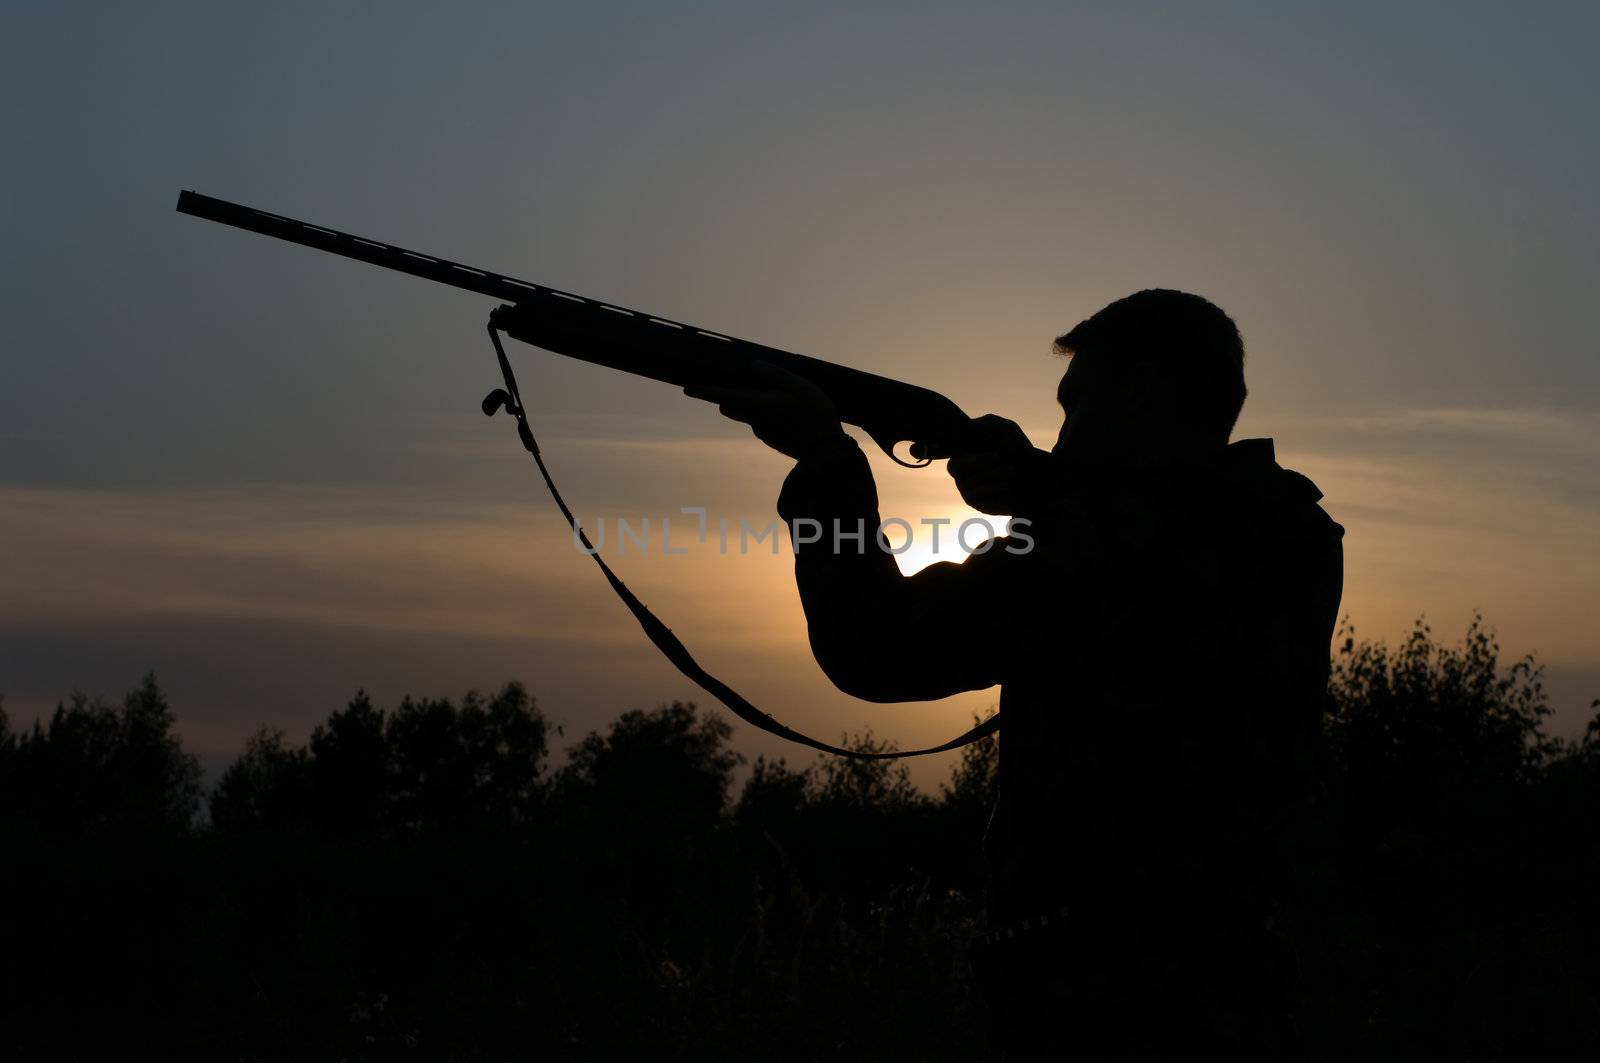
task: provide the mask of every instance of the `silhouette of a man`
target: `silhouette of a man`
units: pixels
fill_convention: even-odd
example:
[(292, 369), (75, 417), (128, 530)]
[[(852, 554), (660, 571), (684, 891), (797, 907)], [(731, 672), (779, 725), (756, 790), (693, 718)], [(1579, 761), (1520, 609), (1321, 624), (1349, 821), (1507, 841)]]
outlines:
[[(1002, 685), (999, 800), (985, 843), (992, 870), (989, 938), (974, 956), (1010, 1054), (1019, 1059), (1077, 1047), (1095, 1058), (1174, 1058), (1209, 1047), (1248, 1057), (1278, 1057), (1292, 1050), (1286, 966), (1272, 926), (1279, 887), (1276, 838), (1299, 793), (1320, 727), (1342, 579), (1342, 529), (1317, 505), (1322, 493), (1305, 477), (1277, 465), (1271, 440), (1228, 442), (1245, 397), (1242, 342), (1232, 319), (1202, 297), (1176, 291), (1146, 290), (1112, 303), (1055, 341), (1070, 360), (1057, 392), (1066, 418), (1052, 452), (1034, 449), (1016, 424), (990, 415), (972, 422), (982, 450), (948, 462), (966, 502), (983, 512), (1029, 517), (1032, 546), (1002, 538), (960, 563), (940, 562), (906, 578), (890, 555), (869, 545), (879, 519), (873, 475), (824, 394), (798, 378), (774, 372), (770, 389), (694, 390), (796, 461), (778, 501), (784, 519), (820, 521), (822, 540), (797, 547), (796, 575), (816, 659), (840, 690), (876, 702), (922, 700)], [(868, 550), (829, 532), (868, 527)]]

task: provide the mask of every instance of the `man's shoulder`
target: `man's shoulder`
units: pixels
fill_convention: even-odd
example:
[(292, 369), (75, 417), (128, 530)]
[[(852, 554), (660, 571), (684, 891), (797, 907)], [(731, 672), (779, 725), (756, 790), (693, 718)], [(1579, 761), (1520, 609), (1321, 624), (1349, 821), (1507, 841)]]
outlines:
[(1028, 514), (1031, 533), (1047, 553), (1068, 552), (1088, 557), (1158, 548), (1200, 548), (1208, 541), (1220, 546), (1262, 539), (1337, 541), (1345, 530), (1322, 508), (1323, 493), (1308, 476), (1278, 464), (1272, 440), (1249, 438), (1184, 461), (1156, 466), (1111, 469), (1063, 483)]
[(1265, 437), (1237, 440), (1195, 464), (1196, 475), (1189, 481), (1186, 501), (1229, 524), (1232, 520), (1270, 526), (1296, 527), (1313, 534), (1337, 538), (1343, 535), (1343, 528), (1333, 521), (1321, 504), (1325, 494), (1309, 476), (1278, 463), (1274, 441)]

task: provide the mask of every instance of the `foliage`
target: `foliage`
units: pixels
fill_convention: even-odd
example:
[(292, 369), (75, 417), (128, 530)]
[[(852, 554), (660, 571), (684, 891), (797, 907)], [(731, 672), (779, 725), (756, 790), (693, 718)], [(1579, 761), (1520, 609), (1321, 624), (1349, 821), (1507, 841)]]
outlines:
[[(547, 718), (518, 683), (458, 701), (408, 698), (386, 710), (360, 692), (297, 745), (280, 731), (259, 731), (211, 790), (208, 821), (196, 820), (199, 770), (178, 741), (165, 697), (150, 676), (115, 709), (77, 694), (43, 723), (17, 734), (0, 706), (0, 823), (14, 872), (0, 879), (0, 901), (14, 917), (0, 925), (1, 1052), (12, 1058), (120, 1056), (131, 1042), (203, 1058), (553, 1058), (988, 1059), (992, 1043), (967, 953), (983, 922), (982, 834), (998, 790), (999, 746), (994, 737), (964, 748), (936, 798), (915, 790), (902, 762), (823, 758), (800, 765), (758, 757), (739, 785), (729, 723), (686, 702), (629, 712), (572, 745), (560, 770), (550, 771)], [(1502, 667), (1493, 637), (1478, 619), (1458, 647), (1439, 646), (1423, 624), (1396, 648), (1357, 641), (1347, 626), (1336, 651), (1319, 785), (1284, 842), (1296, 877), (1282, 899), (1281, 926), (1299, 958), (1302, 986), (1294, 1019), (1322, 1059), (1556, 1057), (1600, 1028), (1596, 930), (1588, 904), (1600, 882), (1591, 824), (1600, 812), (1600, 713), (1580, 742), (1550, 742), (1540, 671), (1531, 658)], [(890, 748), (868, 732), (844, 740), (865, 752)]]
[(243, 755), (224, 772), (209, 799), (210, 820), (214, 829), (226, 834), (244, 834), (257, 829), (311, 829), (314, 825), (315, 806), (311, 792), (310, 757), (305, 749), (288, 746), (283, 731), (274, 729), (264, 729), (248, 739)]
[[(999, 780), (999, 734), (993, 734), (962, 748), (959, 753), (959, 759), (948, 782), (941, 787), (941, 800), (946, 806), (960, 810), (969, 817), (983, 819), (989, 815), (998, 796)], [(975, 715), (974, 724), (982, 720)]]
[[(878, 810), (901, 811), (917, 807), (924, 799), (912, 783), (905, 763), (899, 760), (832, 757), (820, 761), (815, 772), (811, 801), (826, 808), (849, 814), (868, 813)], [(853, 736), (847, 735), (841, 744), (845, 748), (864, 753), (892, 752), (895, 748), (891, 742), (877, 739), (868, 731)]]
[(190, 828), (201, 794), (201, 772), (196, 758), (183, 752), (174, 728), (174, 718), (153, 674), (148, 674), (117, 708), (76, 692), (66, 704), (59, 704), (47, 724), (36, 723), (28, 732), (14, 736), (0, 727), (6, 773), (0, 781), (4, 821), (11, 831), (43, 834), (59, 839), (87, 837), (117, 838), (129, 842), (183, 836)]
[(392, 713), (374, 707), (364, 691), (313, 730), (308, 748), (290, 748), (281, 731), (265, 730), (248, 740), (244, 755), (224, 772), (210, 798), (211, 822), (217, 832), (296, 831), (362, 837), (464, 830), (487, 824), (507, 826), (532, 822), (544, 798), (542, 778), (546, 766), (548, 725), (522, 685), (510, 682), (489, 699), (470, 691), (458, 706), (447, 699), (404, 699)]
[(1575, 898), (1600, 884), (1595, 848), (1574, 841), (1592, 831), (1600, 774), (1574, 779), (1586, 753), (1546, 737), (1541, 726), (1550, 713), (1539, 667), (1531, 656), (1501, 667), (1498, 644), (1480, 616), (1474, 618), (1459, 646), (1439, 645), (1422, 619), (1398, 647), (1358, 641), (1346, 622), (1333, 659), (1321, 800), (1309, 811), (1298, 838), (1299, 904), (1289, 917), (1305, 963), (1307, 1004), (1301, 1021), (1331, 1056), (1401, 1058), (1440, 1054), (1461, 1058), (1554, 1057), (1576, 1039), (1600, 1032), (1592, 954), (1600, 943)]
[(693, 704), (677, 702), (653, 712), (631, 711), (622, 713), (605, 736), (593, 732), (572, 749), (568, 763), (556, 780), (557, 797), (571, 814), (588, 814), (635, 837), (679, 836), (715, 826), (724, 811), (733, 771), (741, 759), (725, 747), (733, 727), (718, 716), (700, 716)]
[(1335, 755), (1370, 778), (1405, 779), (1424, 777), (1444, 791), (1530, 782), (1561, 747), (1544, 737), (1540, 727), (1550, 711), (1543, 689), (1543, 671), (1531, 655), (1501, 669), (1498, 643), (1479, 616), (1475, 616), (1459, 648), (1434, 643), (1429, 626), (1420, 618), (1402, 645), (1393, 649), (1382, 643), (1357, 642), (1347, 621), (1339, 630), (1330, 686), (1334, 706), (1329, 720)]

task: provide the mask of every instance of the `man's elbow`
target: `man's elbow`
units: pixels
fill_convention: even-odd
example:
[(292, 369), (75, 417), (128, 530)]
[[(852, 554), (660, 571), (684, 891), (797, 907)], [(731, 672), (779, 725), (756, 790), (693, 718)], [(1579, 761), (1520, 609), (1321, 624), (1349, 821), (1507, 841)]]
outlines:
[(871, 703), (884, 704), (923, 700), (917, 693), (907, 691), (904, 687), (884, 681), (879, 677), (845, 673), (839, 674), (828, 672), (828, 676), (838, 690), (854, 698)]
[(817, 658), (824, 673), (837, 689), (850, 696), (869, 703), (885, 704), (937, 700), (968, 688), (940, 681), (940, 677), (915, 664), (916, 656), (898, 656), (892, 651), (886, 651), (875, 660), (863, 662), (854, 652), (843, 659), (830, 659), (818, 653)]
[(879, 704), (921, 700), (921, 694), (907, 689), (916, 684), (916, 677), (901, 674), (900, 670), (889, 663), (894, 658), (891, 651), (872, 653), (861, 643), (832, 647), (818, 645), (813, 641), (814, 654), (825, 675), (838, 690), (854, 698)]

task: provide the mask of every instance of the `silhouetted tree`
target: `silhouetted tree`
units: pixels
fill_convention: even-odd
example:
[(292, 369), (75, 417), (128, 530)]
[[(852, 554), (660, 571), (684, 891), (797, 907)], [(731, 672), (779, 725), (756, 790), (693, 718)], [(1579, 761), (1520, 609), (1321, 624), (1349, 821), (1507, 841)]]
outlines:
[(1543, 688), (1543, 670), (1530, 655), (1501, 670), (1498, 643), (1479, 616), (1475, 616), (1460, 647), (1453, 648), (1435, 643), (1425, 622), (1419, 619), (1407, 639), (1395, 650), (1382, 643), (1357, 642), (1348, 623), (1342, 626), (1330, 684), (1333, 703), (1329, 732), (1336, 758), (1346, 766), (1358, 766), (1367, 780), (1426, 780), (1430, 789), (1446, 791), (1474, 786), (1529, 782), (1560, 745), (1543, 736), (1541, 726), (1550, 711)]
[(568, 763), (558, 775), (557, 785), (567, 807), (581, 806), (608, 829), (620, 830), (629, 836), (679, 836), (715, 826), (723, 815), (733, 771), (742, 758), (727, 748), (733, 728), (719, 715), (700, 715), (694, 703), (675, 702), (655, 710), (623, 712), (606, 734), (591, 733), (572, 748)]
[[(966, 951), (982, 925), (984, 879), (978, 844), (997, 793), (998, 740), (967, 746), (934, 801), (914, 789), (904, 764), (821, 758), (803, 767), (759, 757), (731, 806), (729, 724), (684, 702), (626, 714), (576, 743), (564, 768), (547, 778), (547, 722), (520, 684), (459, 700), (409, 698), (385, 712), (360, 693), (297, 746), (272, 729), (253, 736), (210, 794), (211, 831), (190, 830), (197, 770), (178, 744), (165, 698), (150, 677), (115, 708), (79, 695), (19, 736), (0, 709), (0, 824), (7, 863), (0, 899), (17, 916), (0, 923), (0, 1057), (110, 1058), (134, 1042), (207, 1058), (499, 1058), (527, 1050), (556, 1058), (983, 1059), (989, 1051)], [(1587, 841), (1600, 812), (1600, 714), (1580, 741), (1560, 745), (1543, 736), (1547, 708), (1533, 660), (1504, 665), (1480, 620), (1459, 647), (1439, 647), (1422, 626), (1396, 649), (1345, 639), (1338, 649), (1320, 780), (1295, 844), (1298, 889), (1284, 897), (1281, 924), (1306, 975), (1295, 1018), (1319, 1058), (1569, 1058), (1600, 1035), (1600, 937), (1590, 907), (1600, 887), (1600, 849)], [(844, 740), (860, 750), (889, 748), (868, 732)]]
[(209, 810), (212, 828), (220, 833), (235, 834), (256, 831), (311, 831), (316, 829), (317, 809), (313, 799), (310, 758), (306, 749), (287, 745), (284, 733), (276, 729), (264, 729), (248, 739), (244, 754), (224, 771), (210, 797)]
[(124, 699), (120, 709), (76, 693), (66, 705), (58, 705), (47, 726), (38, 723), (11, 746), (8, 758), (18, 803), (13, 809), (20, 827), (61, 836), (178, 837), (187, 832), (199, 803), (201, 774), (197, 759), (183, 751), (171, 712), (153, 674), (149, 674)]
[(811, 801), (814, 769), (809, 767), (798, 771), (791, 769), (783, 757), (772, 761), (760, 755), (753, 764), (751, 773), (746, 779), (734, 808), (734, 819), (739, 825), (760, 830), (791, 828)]
[(547, 752), (547, 725), (520, 683), (511, 683), (487, 701), (470, 691), (458, 709), (447, 700), (407, 699), (389, 716), (385, 733), (392, 765), (393, 814), (401, 830), (458, 829), (474, 823), (512, 824), (530, 821), (541, 799), (540, 778)]
[[(1310, 971), (1304, 1021), (1326, 1058), (1405, 1058), (1441, 1054), (1459, 1058), (1558, 1057), (1583, 1027), (1600, 1034), (1596, 979), (1589, 967), (1596, 937), (1560, 911), (1562, 894), (1585, 881), (1599, 886), (1592, 857), (1566, 843), (1576, 796), (1550, 801), (1561, 746), (1542, 733), (1549, 711), (1540, 668), (1530, 656), (1501, 667), (1498, 644), (1477, 616), (1459, 647), (1439, 645), (1421, 620), (1400, 647), (1357, 641), (1346, 623), (1334, 658), (1323, 795), (1300, 848), (1302, 902), (1293, 934)], [(1567, 930), (1549, 937), (1552, 917)]]
[(327, 721), (314, 729), (310, 738), (311, 774), (319, 823), (325, 831), (375, 837), (387, 828), (392, 757), (385, 733), (386, 712), (373, 706), (369, 697), (362, 689), (345, 708), (330, 715)]
[(281, 731), (263, 731), (249, 741), (244, 755), (225, 772), (211, 798), (212, 824), (220, 832), (297, 829), (368, 836), (458, 831), (493, 827), (500, 830), (531, 822), (543, 798), (542, 775), (547, 755), (547, 723), (522, 685), (512, 682), (488, 699), (470, 690), (458, 707), (447, 699), (404, 699), (392, 713), (376, 709), (363, 691), (313, 732), (309, 748), (290, 747)]
[[(914, 807), (927, 801), (911, 781), (905, 761), (828, 757), (819, 760), (816, 771), (814, 803), (824, 808), (851, 813), (868, 813), (876, 811), (898, 812)], [(870, 730), (854, 736), (846, 735), (841, 744), (852, 750), (875, 753), (893, 751), (895, 747), (891, 741), (875, 739)]]
[[(961, 748), (959, 759), (947, 783), (941, 785), (941, 802), (964, 819), (986, 821), (998, 797), (999, 738), (997, 733)], [(981, 722), (981, 718), (974, 714), (974, 724)]]

